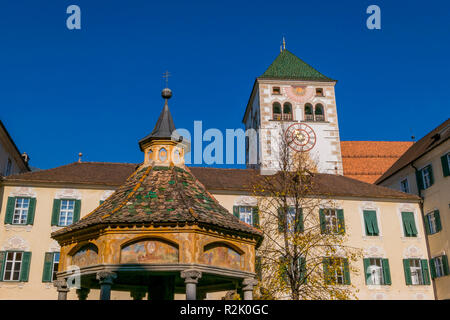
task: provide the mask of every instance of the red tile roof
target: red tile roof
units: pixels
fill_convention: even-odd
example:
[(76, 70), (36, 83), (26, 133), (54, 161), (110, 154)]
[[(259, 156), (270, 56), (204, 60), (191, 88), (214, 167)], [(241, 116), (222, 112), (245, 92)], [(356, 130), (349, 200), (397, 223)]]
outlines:
[(343, 165), (344, 176), (373, 184), (385, 171), (391, 167), (393, 163), (399, 159), (413, 144), (413, 142), (397, 141), (341, 141), (341, 150)]

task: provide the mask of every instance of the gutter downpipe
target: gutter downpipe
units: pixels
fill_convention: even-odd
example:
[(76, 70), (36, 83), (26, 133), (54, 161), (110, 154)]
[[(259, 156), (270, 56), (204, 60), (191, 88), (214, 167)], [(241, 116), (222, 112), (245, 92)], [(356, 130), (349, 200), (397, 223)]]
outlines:
[[(424, 198), (421, 191), (422, 191), (419, 186), (417, 179), (416, 178), (416, 183), (418, 191), (418, 195), (421, 199), (419, 203), (420, 210), (421, 214), (421, 218), (425, 235), (426, 245), (428, 254), (428, 260), (430, 264), (432, 263), (431, 256), (431, 252), (427, 234), (426, 230), (424, 210)], [(435, 279), (431, 279), (431, 271), (430, 272), (430, 277), (434, 294), (434, 300), (437, 300), (437, 292), (435, 283)], [(410, 167), (414, 168), (416, 177), (419, 170), (415, 167), (413, 162), (412, 162)], [(431, 270), (431, 266), (428, 268)]]

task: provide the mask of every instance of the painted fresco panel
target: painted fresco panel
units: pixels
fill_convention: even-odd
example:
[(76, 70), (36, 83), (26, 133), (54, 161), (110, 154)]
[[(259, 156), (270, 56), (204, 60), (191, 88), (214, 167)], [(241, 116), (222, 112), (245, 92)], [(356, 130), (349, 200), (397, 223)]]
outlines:
[(134, 243), (125, 247), (121, 251), (121, 263), (177, 263), (179, 259), (179, 253), (178, 248), (173, 245), (166, 242), (155, 240), (147, 240)]
[(241, 269), (241, 263), (243, 259), (239, 253), (230, 247), (226, 246), (222, 244), (214, 244), (206, 246), (202, 258), (204, 263), (210, 265), (230, 268), (237, 269)]
[(81, 267), (87, 266), (94, 265), (98, 264), (98, 251), (96, 246), (91, 244), (83, 247), (75, 253), (72, 257), (72, 264)]

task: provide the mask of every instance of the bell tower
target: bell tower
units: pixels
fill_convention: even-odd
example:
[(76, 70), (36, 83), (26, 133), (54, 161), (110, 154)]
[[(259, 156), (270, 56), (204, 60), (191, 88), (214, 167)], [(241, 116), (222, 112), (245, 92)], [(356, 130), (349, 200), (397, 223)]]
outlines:
[[(253, 148), (256, 152), (256, 157), (247, 156), (247, 167), (265, 170), (277, 170), (280, 141), (288, 136), (293, 142), (291, 152), (307, 152), (309, 156), (316, 163), (319, 173), (343, 174), (335, 93), (335, 85), (337, 81), (327, 77), (288, 51), (284, 43), (280, 53), (264, 73), (256, 79), (246, 109), (243, 120), (246, 130), (253, 129), (257, 131), (257, 146)], [(252, 154), (252, 146), (247, 144), (247, 154)]]

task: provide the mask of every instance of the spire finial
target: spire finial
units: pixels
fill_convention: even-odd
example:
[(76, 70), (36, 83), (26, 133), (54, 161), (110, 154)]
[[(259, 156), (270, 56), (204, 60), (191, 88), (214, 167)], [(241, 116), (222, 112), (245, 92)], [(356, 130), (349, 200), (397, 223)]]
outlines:
[(285, 38), (283, 35), (283, 41), (282, 39), (283, 43), (283, 51), (286, 50), (286, 45)]
[(162, 97), (167, 100), (168, 99), (170, 99), (172, 95), (172, 91), (168, 88), (168, 79), (170, 76), (170, 74), (167, 70), (163, 75), (163, 79), (164, 77), (166, 82), (166, 86), (162, 91)]
[(167, 69), (165, 73), (163, 73), (163, 78), (165, 78), (166, 86), (167, 89), (168, 87), (168, 81), (170, 76), (171, 76), (169, 72), (168, 73)]

